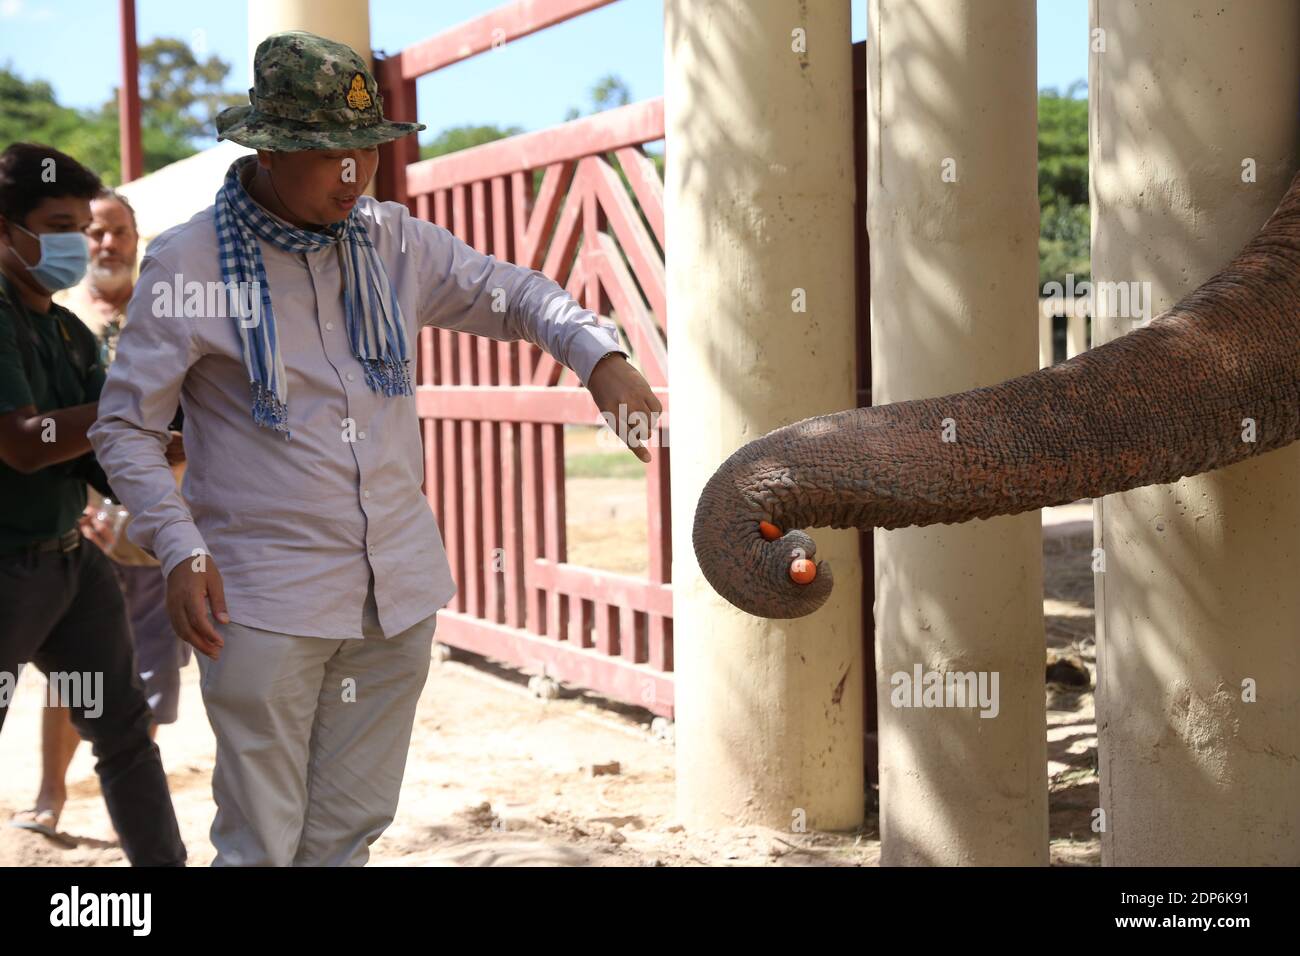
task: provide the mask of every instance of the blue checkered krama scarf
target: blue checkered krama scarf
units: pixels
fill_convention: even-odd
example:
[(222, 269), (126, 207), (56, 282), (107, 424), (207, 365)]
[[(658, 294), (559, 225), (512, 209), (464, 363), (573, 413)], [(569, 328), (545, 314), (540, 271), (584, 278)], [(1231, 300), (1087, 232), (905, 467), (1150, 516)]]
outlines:
[(240, 175), (256, 161), (256, 156), (245, 156), (233, 162), (215, 199), (215, 219), (222, 279), (228, 290), (237, 290), (236, 317), (250, 317), (255, 309), (261, 309), (256, 321), (238, 321), (244, 362), (250, 378), (253, 420), (260, 426), (272, 427), (288, 436), (286, 377), (279, 349), (272, 300), (258, 239), (289, 253), (313, 252), (332, 245), (337, 248), (344, 275), (344, 305), (346, 326), (354, 354), (365, 370), (367, 385), (376, 393), (392, 396), (411, 394), (407, 336), (398, 300), (355, 206), (344, 219), (316, 232), (293, 227), (270, 215), (247, 194)]

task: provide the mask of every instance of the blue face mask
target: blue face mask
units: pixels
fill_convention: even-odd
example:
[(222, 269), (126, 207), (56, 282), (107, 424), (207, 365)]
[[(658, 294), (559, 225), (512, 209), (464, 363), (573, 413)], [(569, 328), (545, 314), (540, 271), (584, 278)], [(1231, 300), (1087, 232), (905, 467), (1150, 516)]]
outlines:
[(11, 224), (39, 240), (41, 252), (39, 259), (34, 265), (26, 263), (15, 249), (14, 254), (25, 266), (36, 281), (50, 293), (75, 286), (85, 275), (89, 261), (88, 239), (83, 234), (74, 232), (64, 233), (33, 233), (17, 223)]

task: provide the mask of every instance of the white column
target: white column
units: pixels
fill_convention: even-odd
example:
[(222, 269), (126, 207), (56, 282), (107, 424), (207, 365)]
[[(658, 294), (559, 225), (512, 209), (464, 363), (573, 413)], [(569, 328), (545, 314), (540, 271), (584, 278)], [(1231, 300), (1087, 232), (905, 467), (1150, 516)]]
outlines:
[[(869, 145), (873, 399), (876, 404), (929, 397), (1003, 381), (1038, 368), (1037, 254), (1036, 15), (1034, 0), (870, 0), (868, 33)], [(1044, 666), (1040, 513), (963, 524), (875, 532), (882, 858), (884, 864), (1045, 864), (1048, 860)], [(997, 716), (983, 717), (974, 709), (894, 707), (894, 674), (912, 675), (917, 664), (926, 672), (976, 671), (998, 679)]]
[(1039, 368), (1045, 368), (1051, 366), (1054, 358), (1053, 335), (1053, 312), (1051, 306), (1051, 300), (1039, 300), (1039, 323), (1038, 334), (1039, 356)]
[(368, 64), (372, 63), (370, 41), (369, 0), (248, 0), (248, 33), (250, 77), (255, 49), (266, 36), (274, 33), (295, 30), (307, 31), (348, 45), (364, 58)]
[(769, 621), (740, 612), (716, 594), (698, 570), (691, 544), (695, 502), (709, 477), (736, 448), (783, 424), (855, 406), (852, 97), (850, 10), (848, 2), (665, 0), (666, 213), (670, 375), (673, 409), (672, 444), (678, 813), (688, 828), (750, 823), (809, 829), (851, 829), (863, 819), (861, 586), (857, 531), (817, 529), (818, 554), (834, 566), (835, 586), (829, 602), (809, 618)]
[[(1104, 498), (1097, 523), (1107, 570), (1097, 576), (1099, 648), (1098, 720), (1105, 829), (1102, 836), (1103, 862), (1112, 865), (1300, 865), (1300, 444), (1199, 477)], [(1093, 0), (1090, 127), (1093, 277), (1100, 281), (1149, 283), (1151, 315), (1159, 314), (1226, 264), (1271, 213), (1295, 171), (1300, 130), (1300, 5), (1290, 0)], [(1097, 343), (1128, 333), (1137, 323), (1127, 316), (1094, 318)], [(1243, 699), (1246, 682), (1255, 684), (1255, 702)]]

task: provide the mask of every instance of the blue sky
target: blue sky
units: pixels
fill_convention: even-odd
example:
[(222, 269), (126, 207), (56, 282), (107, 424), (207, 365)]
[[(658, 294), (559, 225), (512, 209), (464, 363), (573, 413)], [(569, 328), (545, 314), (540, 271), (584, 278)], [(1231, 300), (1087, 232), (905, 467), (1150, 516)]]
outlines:
[[(600, 77), (615, 72), (628, 84), (634, 101), (663, 95), (662, 0), (622, 0), (424, 79), (418, 82), (419, 119), (432, 133), (448, 126), (486, 123), (535, 129), (557, 124), (571, 105), (588, 109), (587, 89)], [(117, 5), (109, 0), (0, 0), (0, 62), (26, 78), (51, 81), (60, 103), (80, 107), (98, 106), (108, 98), (118, 79)], [(139, 42), (162, 36), (181, 37), (231, 63), (228, 87), (240, 91), (249, 86), (246, 10), (243, 0), (195, 3), (172, 0), (136, 0)], [(504, 0), (371, 0), (372, 46), (388, 53), (501, 5)], [(1064, 88), (1087, 73), (1087, 0), (1039, 0), (1038, 86)], [(866, 0), (852, 0), (854, 41), (866, 36)]]

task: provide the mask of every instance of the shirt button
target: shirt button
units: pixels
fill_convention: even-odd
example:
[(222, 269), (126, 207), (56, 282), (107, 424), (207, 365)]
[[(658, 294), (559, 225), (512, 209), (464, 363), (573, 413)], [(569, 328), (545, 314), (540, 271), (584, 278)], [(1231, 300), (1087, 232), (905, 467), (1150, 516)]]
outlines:
[(354, 381), (355, 377), (354, 373), (350, 372), (346, 373), (346, 378), (348, 382)]
[(369, 545), (371, 546), (368, 546), (368, 552), (370, 555), (374, 555), (375, 551), (375, 547), (373, 545)]
[(363, 497), (367, 499), (371, 498), (371, 494), (369, 490), (364, 490), (363, 493)]
[(332, 331), (334, 328), (334, 324), (331, 322), (326, 322), (325, 327), (326, 331)]
[(358, 434), (358, 438), (363, 441), (366, 437), (365, 431), (360, 431)]

